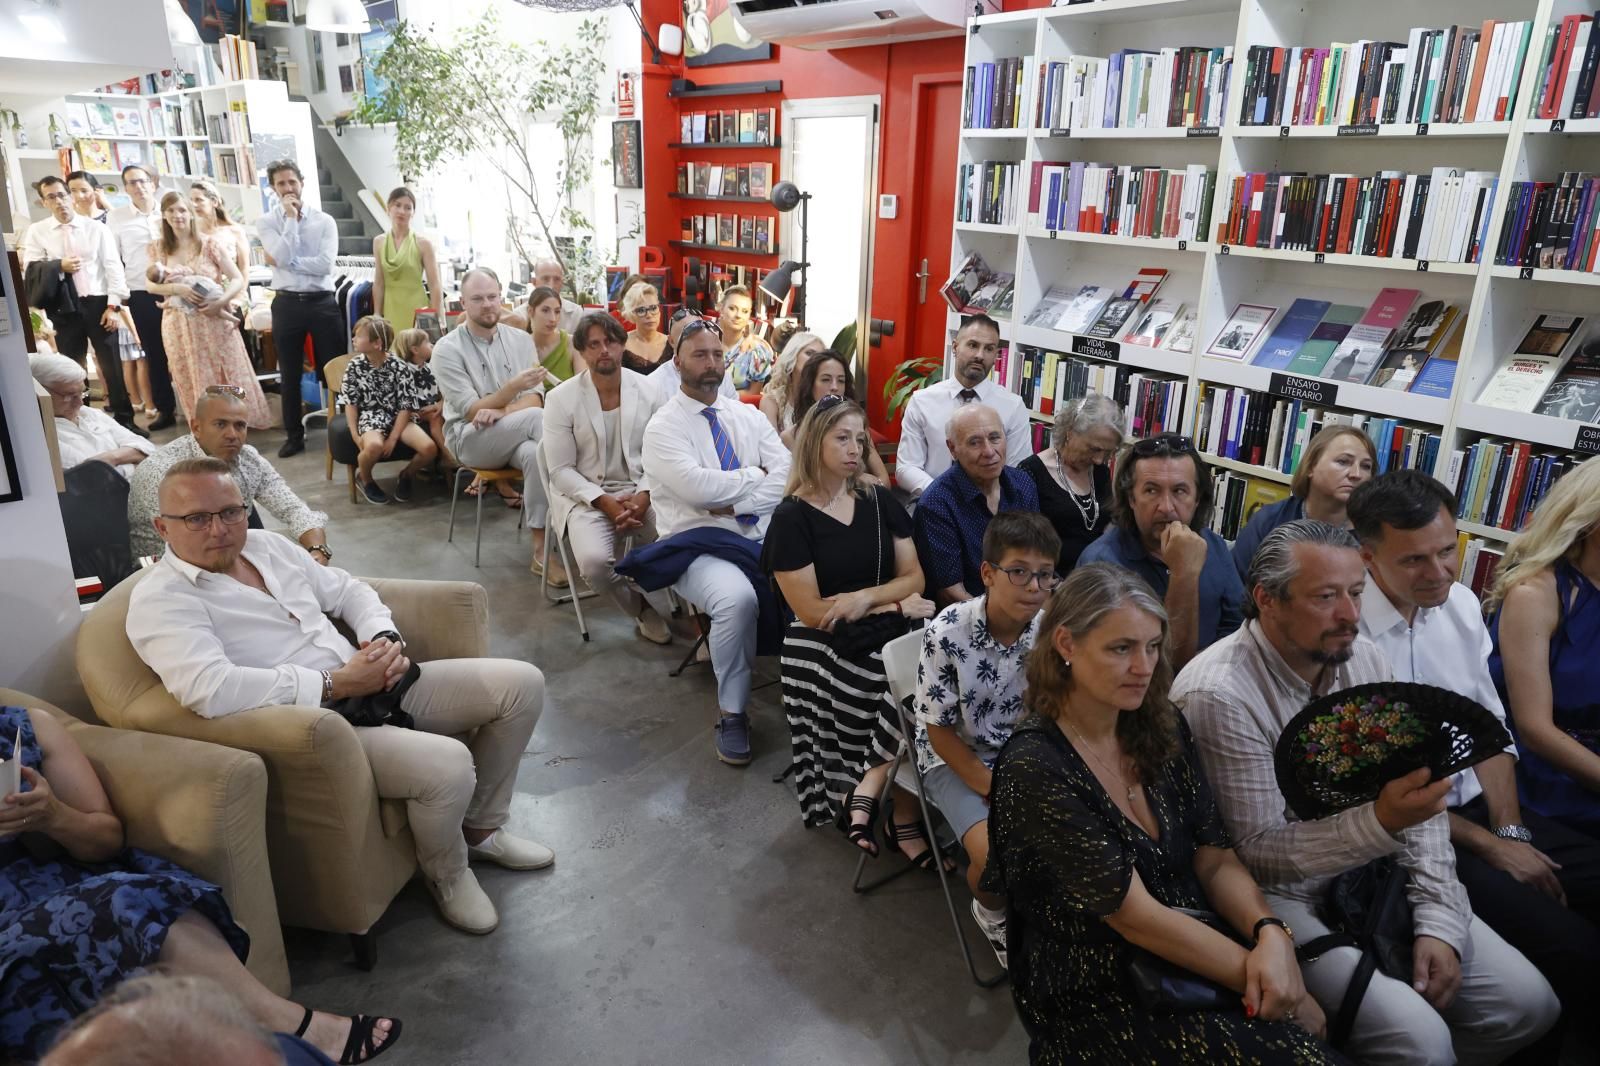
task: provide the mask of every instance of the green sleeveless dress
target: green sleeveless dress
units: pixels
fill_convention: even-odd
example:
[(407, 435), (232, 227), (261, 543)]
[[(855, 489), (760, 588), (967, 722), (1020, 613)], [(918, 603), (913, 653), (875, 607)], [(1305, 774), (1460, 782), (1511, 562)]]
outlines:
[(548, 372), (554, 383), (567, 380), (574, 376), (574, 370), (570, 345), (570, 335), (562, 329), (559, 333), (560, 338), (556, 346), (547, 355), (540, 358), (539, 362)]
[(384, 300), (380, 313), (396, 331), (413, 328), (416, 310), (429, 306), (424, 282), (420, 250), (415, 233), (410, 233), (397, 249), (391, 232), (385, 235), (376, 266), (382, 271), (384, 282)]

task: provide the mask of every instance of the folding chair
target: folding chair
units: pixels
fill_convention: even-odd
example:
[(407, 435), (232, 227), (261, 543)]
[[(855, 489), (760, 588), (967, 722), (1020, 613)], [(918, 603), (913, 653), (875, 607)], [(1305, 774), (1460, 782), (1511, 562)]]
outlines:
[[(581, 605), (581, 600), (596, 596), (597, 592), (593, 590), (579, 592), (578, 587), (580, 575), (573, 562), (565, 537), (559, 535), (553, 525), (547, 529), (542, 558), (540, 580), (541, 590), (547, 602), (553, 605), (572, 603), (582, 638), (586, 643), (590, 638)], [(548, 572), (552, 541), (554, 541), (569, 582), (569, 592), (562, 595), (551, 595), (548, 579)], [(545, 453), (541, 445), (537, 453), (537, 469), (539, 479), (547, 500), (552, 498)], [(625, 555), (632, 541), (630, 537), (625, 540), (623, 548), (618, 557)]]
[[(456, 468), (451, 478), (451, 505), (447, 543), (452, 542), (457, 502), (462, 490), (461, 479), (463, 474), (470, 474), (481, 480), (482, 484), (476, 500), (476, 513), (474, 567), (481, 567), (481, 538), (484, 497), (490, 493), (493, 483), (504, 480), (517, 480), (524, 476), (519, 468), (474, 468), (462, 465)], [(517, 536), (519, 542), (525, 513), (525, 503), (523, 508), (518, 509)]]
[[(919, 629), (896, 639), (883, 646), (882, 655), (892, 701), (896, 709), (903, 739), (892, 761), (883, 791), (878, 798), (881, 806), (894, 783), (914, 793), (919, 801), (923, 824), (960, 949), (972, 978), (981, 988), (993, 988), (1006, 979), (1009, 973), (1003, 969), (987, 979), (979, 975), (950, 886), (951, 874), (944, 869), (945, 851), (940, 847), (938, 833), (933, 816), (935, 810), (928, 801), (920, 765), (909, 749), (915, 736), (916, 724), (910, 712), (916, 689), (916, 675), (923, 635)], [(866, 885), (859, 883), (868, 856), (864, 851), (858, 859), (852, 890), (859, 894), (865, 894), (915, 868), (909, 864)], [(912, 772), (909, 781), (903, 777), (902, 759), (909, 763)]]

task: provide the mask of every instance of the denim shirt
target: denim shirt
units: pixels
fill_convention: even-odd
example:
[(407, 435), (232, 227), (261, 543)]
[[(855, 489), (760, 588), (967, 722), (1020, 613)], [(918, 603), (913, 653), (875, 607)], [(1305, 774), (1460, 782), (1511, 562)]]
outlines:
[[(1207, 556), (1199, 579), (1197, 651), (1203, 650), (1219, 639), (1235, 632), (1241, 626), (1244, 590), (1226, 542), (1216, 532), (1207, 529), (1198, 531), (1208, 544)], [(1169, 584), (1169, 571), (1166, 565), (1148, 554), (1138, 537), (1125, 535), (1119, 526), (1112, 525), (1079, 556), (1079, 566), (1094, 562), (1109, 562), (1125, 567), (1142, 577), (1159, 597), (1165, 597)]]

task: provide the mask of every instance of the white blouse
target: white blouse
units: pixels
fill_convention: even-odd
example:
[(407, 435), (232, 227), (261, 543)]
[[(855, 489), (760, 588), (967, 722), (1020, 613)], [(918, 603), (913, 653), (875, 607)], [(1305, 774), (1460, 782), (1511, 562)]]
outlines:
[[(101, 410), (84, 406), (79, 411), (75, 422), (58, 416), (54, 419), (63, 471), (98, 455), (124, 447), (133, 447), (150, 456), (156, 449), (156, 445), (125, 428)], [(124, 463), (115, 467), (124, 478), (131, 479), (136, 464)]]

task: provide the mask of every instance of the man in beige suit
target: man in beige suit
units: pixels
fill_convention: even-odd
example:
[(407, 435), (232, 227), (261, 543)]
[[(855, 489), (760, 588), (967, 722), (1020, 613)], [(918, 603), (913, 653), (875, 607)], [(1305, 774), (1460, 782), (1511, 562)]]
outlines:
[(657, 644), (670, 643), (670, 630), (661, 615), (613, 567), (626, 542), (637, 545), (653, 542), (658, 534), (640, 457), (645, 429), (655, 408), (645, 377), (621, 366), (625, 337), (622, 327), (607, 313), (584, 314), (573, 331), (571, 343), (588, 368), (547, 393), (542, 447), (550, 483), (550, 529), (568, 538), (577, 567), (592, 589), (607, 591), (625, 612), (636, 619), (640, 635)]

